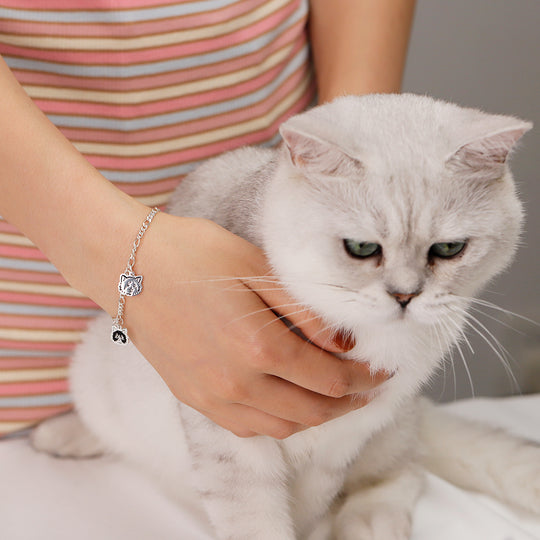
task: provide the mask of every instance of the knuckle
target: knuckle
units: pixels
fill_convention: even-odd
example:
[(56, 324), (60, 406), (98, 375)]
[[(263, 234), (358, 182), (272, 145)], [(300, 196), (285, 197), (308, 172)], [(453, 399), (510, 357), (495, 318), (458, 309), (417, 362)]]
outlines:
[(240, 438), (249, 438), (254, 436), (257, 434), (252, 431), (246, 428), (235, 428), (231, 430), (233, 434)]
[(235, 379), (226, 379), (221, 382), (219, 392), (220, 396), (226, 401), (233, 403), (247, 403), (250, 398), (249, 388), (241, 382)]
[(251, 366), (261, 372), (266, 372), (273, 371), (279, 362), (278, 357), (269, 345), (263, 342), (251, 342), (248, 352)]
[(305, 425), (311, 427), (315, 427), (325, 423), (333, 418), (331, 410), (326, 408), (321, 408), (314, 411), (310, 414), (306, 420)]
[(345, 373), (340, 373), (332, 382), (328, 389), (327, 395), (334, 398), (339, 398), (349, 394), (352, 386), (352, 382), (350, 377)]
[(290, 422), (284, 421), (273, 426), (269, 435), (276, 439), (283, 440), (289, 437), (298, 431), (298, 426)]

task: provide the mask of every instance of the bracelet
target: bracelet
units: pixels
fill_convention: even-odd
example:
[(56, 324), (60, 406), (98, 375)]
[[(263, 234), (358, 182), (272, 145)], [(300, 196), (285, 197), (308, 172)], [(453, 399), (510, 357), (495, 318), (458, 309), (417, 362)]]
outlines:
[(160, 210), (155, 206), (142, 223), (136, 238), (133, 243), (131, 253), (125, 270), (120, 276), (118, 285), (119, 295), (117, 315), (113, 320), (112, 326), (111, 337), (112, 341), (121, 345), (126, 345), (129, 341), (127, 329), (124, 326), (123, 316), (125, 305), (125, 298), (128, 296), (136, 296), (142, 292), (142, 282), (143, 276), (135, 274), (134, 269), (136, 252), (139, 247), (142, 238), (155, 216)]

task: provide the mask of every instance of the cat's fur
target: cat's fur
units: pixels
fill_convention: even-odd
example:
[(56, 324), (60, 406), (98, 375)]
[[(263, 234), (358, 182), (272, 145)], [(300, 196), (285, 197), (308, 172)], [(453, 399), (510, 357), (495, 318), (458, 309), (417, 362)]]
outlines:
[[(108, 317), (96, 321), (77, 352), (71, 375), (74, 398), (81, 418), (98, 439), (66, 451), (61, 444), (73, 430), (86, 434), (75, 417), (65, 417), (44, 425), (33, 435), (36, 446), (58, 453), (90, 454), (104, 449), (119, 453), (155, 472), (171, 492), (181, 491), (189, 469), (219, 538), (235, 540), (404, 540), (410, 535), (411, 511), (421, 490), (425, 464), (463, 486), (481, 489), (540, 512), (539, 474), (540, 449), (488, 428), (449, 418), (416, 396), (453, 344), (460, 339), (469, 297), (509, 263), (514, 253), (522, 221), (522, 211), (506, 161), (514, 144), (531, 125), (516, 118), (492, 115), (414, 95), (375, 95), (343, 98), (290, 119), (280, 128), (285, 143), (279, 150), (245, 148), (206, 162), (180, 185), (169, 210), (174, 214), (209, 218), (265, 249), (274, 271), (294, 298), (320, 315), (327, 324), (352, 332), (357, 346), (346, 357), (369, 362), (371, 369), (396, 373), (379, 390), (374, 400), (362, 409), (280, 441), (264, 437), (240, 439), (176, 400), (159, 377), (133, 346), (121, 348), (110, 342)], [(380, 243), (383, 254), (365, 259), (352, 258), (344, 249), (345, 238)], [(468, 241), (462, 254), (447, 260), (429, 256), (433, 243)], [(396, 300), (396, 294), (416, 294), (404, 309)], [(496, 462), (505, 470), (494, 476)]]

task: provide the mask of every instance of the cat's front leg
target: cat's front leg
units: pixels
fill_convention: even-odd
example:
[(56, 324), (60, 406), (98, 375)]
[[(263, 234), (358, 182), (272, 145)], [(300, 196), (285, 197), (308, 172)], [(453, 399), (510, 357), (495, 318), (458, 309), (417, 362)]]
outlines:
[(193, 483), (199, 494), (208, 516), (220, 540), (296, 540), (293, 524), (290, 516), (286, 465), (278, 442), (267, 437), (239, 438), (218, 426), (191, 408), (181, 404), (181, 413), (193, 467)]
[(411, 532), (413, 510), (422, 490), (424, 479), (424, 472), (417, 464), (409, 464), (381, 478), (366, 481), (366, 485), (358, 485), (356, 490), (347, 492), (345, 500), (335, 517), (332, 540), (409, 540)]

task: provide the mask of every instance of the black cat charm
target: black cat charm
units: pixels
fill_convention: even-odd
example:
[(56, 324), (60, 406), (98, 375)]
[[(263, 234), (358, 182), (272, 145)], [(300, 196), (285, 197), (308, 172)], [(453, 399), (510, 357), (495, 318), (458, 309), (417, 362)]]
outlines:
[(129, 341), (127, 329), (119, 326), (112, 326), (111, 337), (112, 341), (120, 345), (126, 345)]

